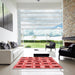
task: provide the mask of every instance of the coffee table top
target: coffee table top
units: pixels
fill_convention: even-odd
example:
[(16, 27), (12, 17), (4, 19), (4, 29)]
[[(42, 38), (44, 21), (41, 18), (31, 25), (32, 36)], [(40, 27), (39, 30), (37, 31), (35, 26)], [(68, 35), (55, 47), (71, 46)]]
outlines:
[(44, 50), (39, 50), (39, 49), (35, 51), (34, 50), (34, 54), (49, 54), (49, 52)]

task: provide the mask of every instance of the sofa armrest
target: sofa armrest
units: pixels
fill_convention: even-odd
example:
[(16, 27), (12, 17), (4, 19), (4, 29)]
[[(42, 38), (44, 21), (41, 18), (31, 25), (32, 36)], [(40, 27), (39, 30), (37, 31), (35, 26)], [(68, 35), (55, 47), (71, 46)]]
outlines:
[(0, 50), (0, 64), (11, 64), (13, 60), (13, 57), (12, 50)]

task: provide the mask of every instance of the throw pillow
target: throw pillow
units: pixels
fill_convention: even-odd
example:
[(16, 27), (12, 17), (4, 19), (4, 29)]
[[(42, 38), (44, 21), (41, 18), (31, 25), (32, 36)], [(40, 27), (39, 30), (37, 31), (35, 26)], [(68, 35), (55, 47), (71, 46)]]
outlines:
[(6, 43), (2, 42), (0, 42), (0, 49), (8, 49), (8, 47)]
[(15, 42), (10, 42), (12, 48), (16, 48), (17, 47), (17, 43)]
[(8, 43), (7, 42), (8, 49), (11, 49), (11, 45)]

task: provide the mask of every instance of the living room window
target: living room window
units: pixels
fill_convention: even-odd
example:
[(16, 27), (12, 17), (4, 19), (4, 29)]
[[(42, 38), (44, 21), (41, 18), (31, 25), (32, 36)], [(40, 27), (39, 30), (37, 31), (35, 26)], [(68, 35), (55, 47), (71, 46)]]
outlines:
[[(30, 41), (30, 43), (35, 42), (36, 44), (36, 41), (40, 41), (39, 45), (41, 42), (41, 41), (45, 41), (45, 44), (47, 40), (59, 40), (57, 39), (61, 40), (62, 36), (62, 29), (63, 31), (62, 23), (63, 25), (62, 20), (62, 10), (19, 10), (20, 16), (21, 31), (21, 37), (22, 43), (24, 41), (25, 43), (26, 41), (25, 46), (27, 44), (29, 47), (30, 45), (31, 44), (28, 45), (27, 42), (28, 44)], [(39, 47), (38, 45), (37, 47)]]

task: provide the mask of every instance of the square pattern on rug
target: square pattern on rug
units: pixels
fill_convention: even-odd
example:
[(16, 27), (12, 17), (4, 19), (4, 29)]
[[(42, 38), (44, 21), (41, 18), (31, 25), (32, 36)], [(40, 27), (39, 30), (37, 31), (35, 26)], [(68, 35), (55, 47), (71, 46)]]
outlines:
[(62, 67), (51, 57), (21, 57), (17, 63), (13, 68), (16, 69), (24, 69), (31, 68), (36, 69), (34, 68), (39, 69), (62, 69)]

